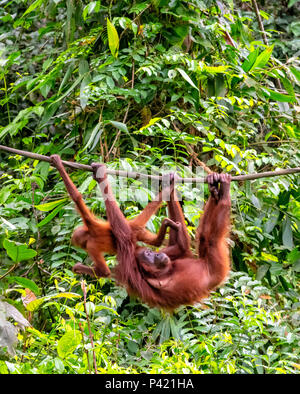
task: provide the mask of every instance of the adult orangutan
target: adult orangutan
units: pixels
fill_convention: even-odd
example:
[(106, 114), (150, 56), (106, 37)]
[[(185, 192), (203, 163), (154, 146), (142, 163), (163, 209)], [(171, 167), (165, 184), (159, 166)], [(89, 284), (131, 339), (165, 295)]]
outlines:
[(171, 180), (170, 195), (170, 201), (168, 201), (169, 217), (174, 225), (170, 227), (169, 245), (161, 250), (157, 259), (157, 253), (137, 245), (134, 233), (130, 225), (120, 210), (115, 200), (107, 178), (105, 165), (93, 163), (92, 166), (94, 170), (94, 177), (100, 185), (106, 207), (107, 217), (116, 241), (117, 257), (118, 262), (114, 274), (118, 283), (125, 286), (129, 294), (137, 296), (143, 301), (151, 306), (156, 306), (171, 310), (181, 305), (195, 303), (208, 296), (209, 292), (223, 282), (229, 272), (230, 264), (228, 249), (226, 238), (229, 232), (230, 210), (231, 203), (230, 198), (230, 175), (216, 173), (206, 176), (210, 192), (210, 196), (203, 213), (197, 232), (197, 257), (194, 256), (190, 249), (190, 238), (187, 231), (182, 210), (179, 203), (176, 199), (176, 192), (174, 186), (174, 176)]

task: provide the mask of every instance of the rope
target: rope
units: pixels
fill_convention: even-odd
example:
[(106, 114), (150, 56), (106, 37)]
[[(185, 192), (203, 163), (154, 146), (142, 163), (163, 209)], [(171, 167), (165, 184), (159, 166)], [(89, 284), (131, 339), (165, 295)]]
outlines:
[[(233, 176), (231, 181), (238, 181), (253, 180), (255, 179), (269, 177), (285, 175), (296, 173), (300, 173), (300, 166), (295, 168), (291, 168), (273, 171), (243, 175)], [(128, 171), (107, 169), (107, 174), (113, 175), (117, 175), (122, 177), (126, 177), (134, 179), (153, 179), (158, 181), (162, 180), (162, 176), (150, 175), (136, 172)], [(42, 155), (26, 151), (20, 150), (5, 146), (0, 145), (0, 150), (12, 153), (31, 158), (35, 160), (44, 161), (51, 163), (51, 160), (49, 156)], [(71, 168), (83, 170), (92, 172), (92, 168), (90, 165), (86, 165), (74, 162), (66, 161), (62, 160), (63, 164)], [(204, 183), (206, 182), (205, 178), (179, 178), (177, 182), (180, 183), (182, 182), (189, 183), (195, 182), (200, 183)]]

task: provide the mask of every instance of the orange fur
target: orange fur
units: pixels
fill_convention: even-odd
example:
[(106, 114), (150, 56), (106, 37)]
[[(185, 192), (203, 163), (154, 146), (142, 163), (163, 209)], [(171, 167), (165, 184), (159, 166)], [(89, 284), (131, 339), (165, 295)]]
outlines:
[[(65, 184), (67, 190), (83, 220), (84, 225), (76, 228), (72, 236), (72, 243), (77, 246), (87, 251), (94, 263), (92, 267), (86, 266), (78, 262), (73, 268), (74, 272), (86, 274), (99, 277), (107, 277), (111, 275), (110, 270), (105, 261), (102, 253), (117, 254), (116, 241), (109, 222), (101, 220), (95, 217), (85, 204), (81, 195), (66, 172), (59, 155), (51, 155), (52, 163), (58, 170)], [(157, 199), (149, 203), (140, 214), (132, 220), (127, 220), (134, 242), (141, 241), (151, 245), (160, 246), (164, 238), (167, 228), (163, 226), (158, 234), (154, 234), (144, 228), (150, 218), (158, 209), (162, 202), (162, 193), (160, 193)]]
[(162, 270), (154, 264), (150, 265), (141, 256), (135, 242), (135, 235), (130, 226), (120, 211), (114, 198), (105, 174), (98, 180), (104, 197), (108, 219), (111, 226), (111, 230), (116, 240), (118, 264), (115, 271), (117, 282), (126, 287), (128, 293), (136, 296), (149, 305), (172, 310), (181, 305), (188, 305), (193, 304), (208, 296), (210, 291), (222, 283), (228, 274), (230, 266), (228, 248), (226, 241), (229, 229), (230, 201), (230, 177), (223, 174), (213, 174), (208, 176), (209, 185), (211, 193), (209, 200), (205, 207), (197, 232), (198, 246), (198, 257), (194, 257), (190, 249), (190, 239), (185, 225), (183, 212), (179, 203), (176, 199), (175, 189), (172, 193), (168, 203), (169, 217), (173, 223), (180, 224), (181, 229), (170, 227), (169, 244), (159, 252), (169, 257), (169, 261)]

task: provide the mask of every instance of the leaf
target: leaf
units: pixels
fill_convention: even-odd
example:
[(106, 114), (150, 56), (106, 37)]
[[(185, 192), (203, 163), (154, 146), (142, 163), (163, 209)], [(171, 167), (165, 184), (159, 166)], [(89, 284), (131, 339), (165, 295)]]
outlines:
[(258, 280), (262, 280), (263, 278), (269, 270), (270, 269), (270, 265), (268, 264), (264, 264), (260, 266), (259, 266), (256, 273), (256, 279)]
[(98, 122), (92, 131), (90, 137), (88, 141), (84, 147), (82, 151), (83, 152), (90, 147), (91, 147), (91, 151), (93, 150), (98, 142), (103, 131), (102, 124), (103, 123)]
[(292, 22), (289, 26), (289, 30), (295, 35), (293, 36), (299, 37), (300, 35), (300, 21), (296, 21)]
[(0, 217), (0, 218), (4, 224), (8, 226), (10, 229), (15, 230), (16, 228), (16, 226), (15, 226), (2, 217)]
[(151, 126), (162, 119), (163, 118), (157, 117), (153, 118), (152, 118), (147, 125), (146, 125), (139, 129), (139, 131), (141, 131)]
[(133, 5), (129, 11), (129, 13), (137, 13), (137, 14), (143, 11), (148, 7), (150, 6), (149, 2), (147, 1), (145, 2), (144, 2), (137, 4)]
[(56, 208), (40, 222), (37, 225), (37, 227), (41, 227), (43, 226), (52, 220), (63, 207), (64, 205), (63, 203)]
[(25, 244), (21, 244), (19, 245), (15, 242), (5, 239), (3, 243), (3, 247), (5, 248), (8, 255), (14, 262), (18, 262), (31, 259), (37, 255), (36, 251), (32, 249), (29, 249), (27, 245)]
[(290, 249), (294, 248), (293, 236), (290, 218), (286, 216), (286, 217), (283, 223), (282, 241), (284, 246), (289, 249)]
[(247, 58), (243, 63), (242, 65), (242, 69), (246, 72), (248, 72), (251, 68), (255, 62), (258, 56), (259, 50), (257, 47), (254, 51), (250, 52)]
[(129, 133), (127, 128), (126, 124), (120, 122), (114, 121), (110, 121), (111, 124), (122, 131), (125, 131), (123, 132)]
[(7, 353), (12, 356), (16, 355), (15, 354), (14, 346), (16, 345), (17, 341), (17, 329), (13, 324), (1, 317), (1, 304), (0, 306), (0, 325), (1, 329), (0, 336), (0, 348), (4, 346), (7, 350)]
[(92, 1), (86, 6), (84, 8), (82, 15), (84, 20), (86, 20), (88, 15), (92, 14), (93, 13), (99, 12), (101, 3), (99, 2), (101, 1)]
[(74, 352), (74, 351), (81, 341), (81, 335), (80, 331), (76, 330), (72, 330), (67, 332), (62, 336), (58, 342), (57, 350), (59, 357), (64, 358), (68, 355)]
[(284, 102), (288, 102), (293, 103), (295, 100), (296, 99), (292, 96), (283, 94), (275, 91), (268, 88), (262, 88), (262, 90), (266, 97), (270, 98), (275, 101)]
[(41, 297), (29, 302), (29, 303), (25, 305), (26, 309), (31, 312), (32, 312), (38, 309), (47, 299), (47, 297)]
[(296, 261), (293, 265), (293, 270), (296, 272), (300, 272), (300, 257), (299, 260)]
[(289, 0), (288, 7), (289, 8), (290, 8), (298, 2), (300, 0)]
[(262, 259), (263, 258), (265, 259), (263, 260), (274, 262), (278, 262), (278, 258), (274, 255), (263, 252), (261, 252)]
[(168, 319), (164, 319), (163, 322), (160, 337), (159, 343), (162, 343), (169, 339), (170, 339), (170, 320)]
[(198, 87), (197, 87), (191, 79), (186, 73), (185, 71), (180, 68), (175, 69), (180, 73), (185, 80), (194, 88), (199, 91)]
[(117, 31), (114, 26), (107, 17), (107, 23), (108, 41), (110, 50), (113, 57), (117, 57), (118, 56), (119, 44), (119, 37)]
[(27, 288), (33, 292), (33, 293), (38, 294), (40, 293), (40, 290), (38, 286), (31, 280), (27, 278), (26, 278), (14, 276), (8, 278), (9, 282), (15, 282), (24, 287), (25, 288)]
[(29, 13), (35, 10), (36, 8), (41, 6), (44, 0), (37, 0), (33, 2), (24, 13), (22, 16), (22, 18)]
[(281, 82), (283, 83), (284, 87), (288, 94), (294, 98), (295, 101), (295, 93), (292, 83), (286, 78), (281, 78)]
[(255, 208), (259, 209), (259, 210), (261, 209), (261, 205), (259, 199), (253, 194), (252, 194), (250, 199), (251, 199), (252, 204), (256, 207)]
[(295, 67), (291, 67), (290, 70), (297, 79), (300, 83), (300, 70), (296, 69)]
[(4, 308), (5, 310), (5, 314), (6, 318), (11, 318), (15, 320), (21, 327), (23, 330), (25, 326), (26, 327), (30, 326), (30, 324), (18, 310), (12, 305), (7, 302), (1, 302), (0, 300), (0, 310)]
[(229, 66), (207, 66), (205, 65), (203, 69), (205, 71), (208, 73), (215, 74), (221, 73), (225, 73)]
[(224, 77), (224, 75), (216, 75), (215, 80), (215, 96), (218, 97), (224, 97), (226, 92), (226, 81)]
[(66, 83), (67, 83), (71, 76), (73, 72), (74, 68), (74, 63), (72, 62), (67, 69), (67, 71), (65, 73), (61, 83), (58, 90), (58, 94), (59, 94)]
[(135, 354), (138, 352), (139, 348), (138, 344), (135, 341), (129, 340), (127, 346), (130, 353)]
[(65, 298), (69, 299), (80, 298), (81, 296), (79, 294), (70, 292), (63, 292), (61, 293), (56, 294), (50, 297), (53, 298)]
[(129, 136), (134, 147), (137, 147), (138, 144), (136, 139), (130, 134), (127, 128), (126, 124), (120, 122), (114, 121), (110, 121), (111, 124), (120, 130), (123, 131)]
[(300, 250), (299, 250), (296, 248), (294, 249), (290, 252), (288, 253), (287, 258), (288, 262), (293, 264), (294, 263), (298, 261), (300, 261)]
[(64, 202), (69, 201), (67, 200), (69, 199), (66, 198), (62, 199), (51, 202), (44, 204), (39, 205), (35, 205), (35, 208), (39, 210), (39, 211), (46, 212), (50, 211), (56, 207)]
[(91, 82), (91, 78), (90, 75), (86, 75), (83, 79), (81, 83), (80, 90), (80, 107), (81, 105), (82, 109), (85, 109), (88, 103), (89, 95), (89, 91), (87, 88)]
[(76, 86), (80, 83), (84, 76), (85, 75), (80, 75), (75, 81), (69, 89), (61, 96), (60, 96), (53, 102), (50, 104), (52, 105), (58, 102), (59, 102), (71, 93), (71, 91), (75, 89)]
[(249, 71), (253, 71), (256, 68), (262, 68), (266, 65), (270, 58), (274, 47), (274, 45), (270, 46), (272, 47), (269, 47), (260, 54), (256, 59), (253, 65), (250, 69)]
[(58, 298), (64, 298), (71, 299), (78, 298), (82, 297), (78, 294), (69, 292), (62, 292), (64, 293), (59, 293), (48, 296), (41, 297), (34, 300), (30, 302), (26, 305), (26, 308), (27, 310), (32, 312), (39, 308), (42, 304), (53, 299)]
[(276, 225), (278, 221), (279, 213), (279, 211), (276, 211), (271, 213), (268, 220), (265, 224), (265, 229), (266, 233), (270, 234)]

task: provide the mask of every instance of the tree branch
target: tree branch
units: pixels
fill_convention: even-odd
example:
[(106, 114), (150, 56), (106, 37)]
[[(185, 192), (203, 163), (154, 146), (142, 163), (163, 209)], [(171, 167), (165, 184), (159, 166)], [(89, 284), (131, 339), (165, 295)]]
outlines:
[[(269, 177), (300, 173), (300, 166), (295, 168), (291, 168), (274, 171), (270, 171), (266, 172), (243, 175), (233, 176), (231, 181), (238, 181), (253, 180), (255, 179)], [(158, 181), (162, 181), (162, 176), (158, 175), (152, 175), (130, 171), (116, 170), (107, 169), (107, 174), (114, 175), (136, 179), (153, 179)], [(0, 150), (6, 151), (15, 154), (31, 158), (35, 160), (44, 161), (51, 163), (51, 160), (49, 156), (42, 155), (26, 151), (20, 150), (5, 146), (0, 145)], [(64, 161), (63, 159), (63, 164), (71, 168), (92, 172), (92, 167), (89, 165), (82, 164), (74, 162)], [(178, 177), (178, 184), (183, 182), (188, 183), (206, 183), (206, 178), (182, 178)]]

